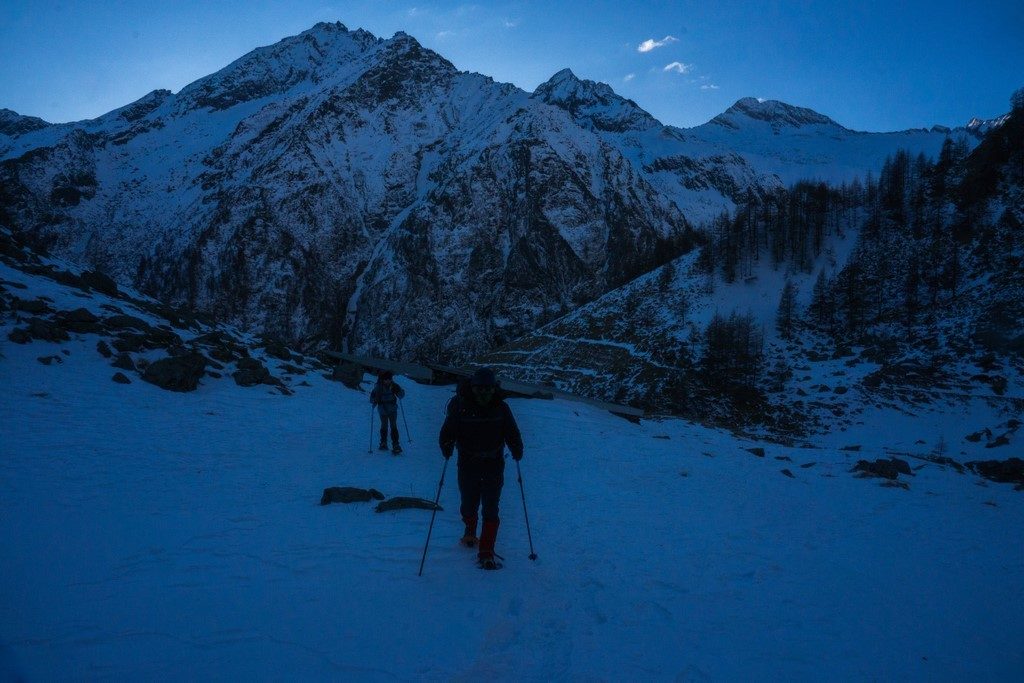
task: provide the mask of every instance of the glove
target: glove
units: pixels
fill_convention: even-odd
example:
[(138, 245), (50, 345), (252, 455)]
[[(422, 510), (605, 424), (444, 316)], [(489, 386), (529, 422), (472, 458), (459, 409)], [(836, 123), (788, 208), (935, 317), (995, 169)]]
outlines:
[(512, 456), (513, 460), (517, 462), (521, 460), (523, 456), (523, 452), (520, 452), (516, 453), (512, 453)]
[(446, 451), (442, 450), (442, 454), (443, 456), (446, 460), (451, 458), (453, 453), (454, 452), (450, 450)]

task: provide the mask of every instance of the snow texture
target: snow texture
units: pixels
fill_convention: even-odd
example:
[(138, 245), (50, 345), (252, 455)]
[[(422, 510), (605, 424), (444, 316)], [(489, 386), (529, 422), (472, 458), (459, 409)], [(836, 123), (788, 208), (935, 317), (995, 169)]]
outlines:
[[(0, 355), (0, 537), (0, 677), (16, 680), (163, 679), (557, 680), (1013, 680), (1024, 670), (1019, 642), (1024, 564), (1018, 532), (1024, 521), (1021, 492), (913, 458), (907, 491), (848, 473), (856, 459), (922, 451), (916, 440), (944, 435), (952, 446), (970, 448), (956, 429), (996, 418), (984, 403), (913, 416), (878, 408), (866, 425), (796, 448), (749, 440), (675, 419), (631, 423), (587, 405), (560, 400), (510, 400), (527, 444), (522, 473), (537, 561), (527, 559), (530, 549), (514, 464), (508, 460), (498, 546), (506, 569), (482, 573), (462, 546), (454, 461), (448, 466), (423, 577), (416, 576), (431, 515), (419, 510), (378, 514), (367, 504), (317, 505), (326, 486), (374, 487), (388, 496), (434, 498), (443, 469), (435, 439), (451, 387), (421, 386), (404, 378), (403, 456), (374, 452), (366, 390), (353, 391), (310, 372), (291, 397), (207, 377), (195, 393), (173, 394), (141, 381), (116, 385), (90, 334), (62, 344), (6, 342), (12, 323), (3, 323)], [(2, 266), (0, 277), (24, 298), (48, 296), (59, 310), (85, 306), (98, 313), (105, 300)], [(43, 366), (36, 357), (56, 354), (62, 361)]]

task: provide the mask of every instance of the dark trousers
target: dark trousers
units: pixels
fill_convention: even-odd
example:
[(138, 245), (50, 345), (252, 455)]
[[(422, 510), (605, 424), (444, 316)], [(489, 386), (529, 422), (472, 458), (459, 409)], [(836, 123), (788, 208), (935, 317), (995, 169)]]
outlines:
[(505, 463), (503, 457), (464, 457), (460, 455), (458, 463), (458, 481), (461, 497), (461, 514), (464, 519), (477, 519), (478, 510), (482, 505), (482, 517), (484, 521), (498, 521), (499, 501), (504, 479), (504, 469)]
[(397, 424), (397, 415), (381, 414), (380, 417), (381, 424), (380, 431), (380, 440), (382, 444), (387, 442), (388, 427), (390, 424), (390, 433), (392, 444), (399, 444), (399, 434)]

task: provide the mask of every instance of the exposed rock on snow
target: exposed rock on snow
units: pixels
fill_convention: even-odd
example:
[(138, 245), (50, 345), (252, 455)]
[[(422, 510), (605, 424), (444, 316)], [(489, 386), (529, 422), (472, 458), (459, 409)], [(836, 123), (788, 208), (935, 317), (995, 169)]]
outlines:
[(968, 468), (986, 478), (996, 482), (1024, 484), (1024, 460), (1015, 457), (1002, 461), (995, 460), (981, 461), (973, 461), (965, 464)]
[(891, 458), (889, 459), (878, 459), (873, 462), (863, 460), (859, 460), (855, 466), (849, 471), (854, 472), (862, 472), (866, 476), (875, 476), (893, 480), (898, 478), (899, 474), (910, 476), (914, 475), (911, 469), (907, 462), (898, 458)]
[(182, 392), (192, 391), (196, 389), (205, 371), (207, 360), (203, 355), (197, 352), (190, 352), (182, 356), (164, 358), (151, 363), (142, 374), (142, 379), (152, 384), (171, 391)]
[(433, 501), (420, 498), (410, 497), (394, 497), (380, 503), (375, 507), (375, 511), (379, 513), (397, 510), (412, 509), (418, 509), (443, 511), (443, 507), (439, 505), (435, 505)]
[(375, 499), (383, 501), (385, 497), (382, 493), (373, 488), (369, 489), (365, 489), (353, 487), (330, 487), (324, 489), (319, 505), (327, 505), (333, 503), (341, 503), (368, 502)]
[(55, 316), (55, 320), (70, 332), (81, 333), (90, 333), (94, 334), (101, 331), (100, 318), (87, 309), (83, 308), (79, 308), (70, 311), (60, 312)]
[(238, 386), (249, 387), (260, 384), (269, 383), (272, 378), (270, 373), (263, 363), (256, 359), (248, 357), (240, 359), (237, 364), (238, 370), (231, 375)]

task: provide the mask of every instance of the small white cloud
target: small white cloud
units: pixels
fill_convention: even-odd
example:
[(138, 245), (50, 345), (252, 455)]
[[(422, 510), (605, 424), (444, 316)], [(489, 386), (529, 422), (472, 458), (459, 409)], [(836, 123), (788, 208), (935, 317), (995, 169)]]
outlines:
[(664, 67), (662, 71), (674, 71), (681, 74), (685, 74), (690, 72), (694, 66), (691, 64), (686, 64), (679, 62), (672, 62)]
[(455, 35), (455, 32), (450, 30), (443, 30), (436, 34), (437, 39), (443, 40), (452, 36)]
[(631, 73), (626, 75), (623, 79), (624, 82), (628, 82), (634, 79), (635, 77), (635, 73)]
[(767, 101), (765, 98), (757, 97), (759, 98), (756, 98), (759, 103), (763, 103)]
[(511, 20), (505, 19), (504, 24), (505, 28), (509, 28), (509, 29), (518, 27), (519, 23), (519, 20)]
[(721, 88), (718, 85), (714, 84), (705, 84), (700, 86), (701, 91), (702, 90), (717, 90)]
[(639, 52), (644, 53), (649, 52), (657, 48), (662, 47), (672, 42), (678, 42), (678, 39), (670, 35), (659, 41), (652, 39), (645, 40), (637, 48)]
[(413, 7), (407, 11), (407, 16), (410, 17), (415, 17), (419, 15), (422, 11), (418, 8), (417, 7)]

